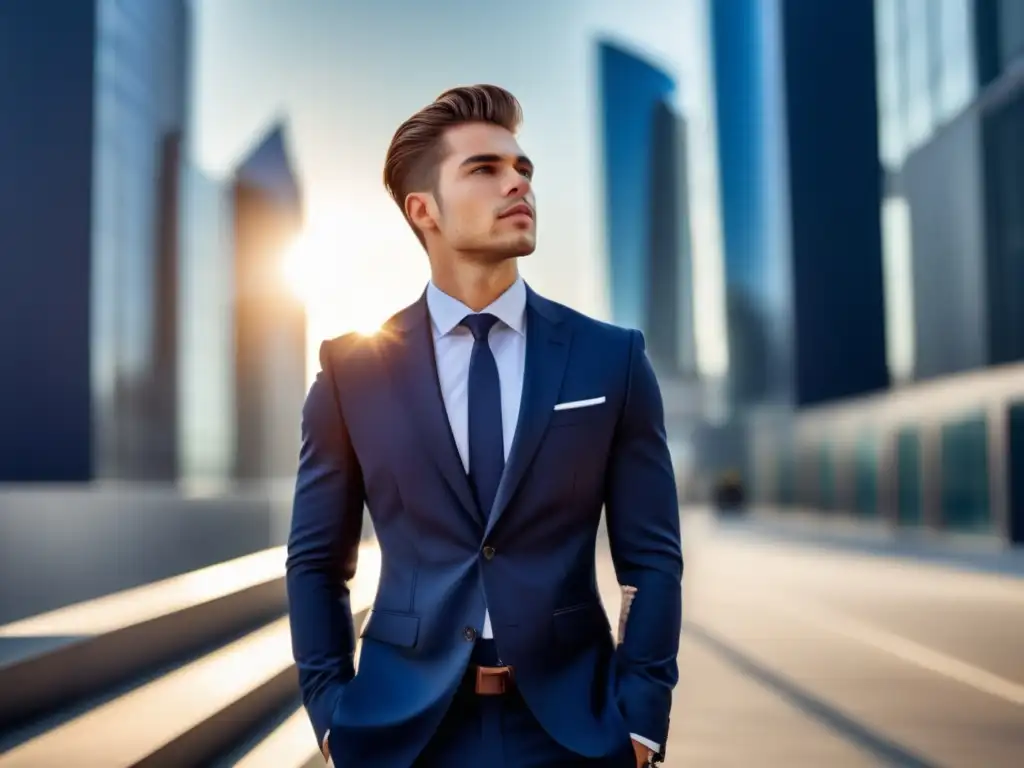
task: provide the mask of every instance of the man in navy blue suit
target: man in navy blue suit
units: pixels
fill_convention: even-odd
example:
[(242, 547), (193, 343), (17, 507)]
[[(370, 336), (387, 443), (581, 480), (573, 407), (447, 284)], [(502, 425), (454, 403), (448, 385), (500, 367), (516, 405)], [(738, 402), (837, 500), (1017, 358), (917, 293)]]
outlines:
[[(517, 99), (499, 87), (485, 85), (450, 89), (399, 127), (387, 155), (384, 182), (427, 252), (432, 278), (423, 296), (371, 336), (345, 335), (321, 345), (320, 370), (303, 407), (301, 455), (288, 548), (287, 580), (294, 651), (306, 708), (324, 755), (339, 768), (374, 765), (383, 768), (639, 766), (661, 758), (667, 740), (680, 634), (682, 559), (676, 488), (666, 440), (661, 395), (640, 333), (598, 322), (537, 295), (519, 278), (517, 260), (535, 250), (534, 167), (514, 138), (522, 117)], [(355, 633), (346, 584), (354, 574), (365, 504), (369, 510), (382, 554), (381, 576), (372, 611), (364, 624), (358, 674), (354, 668)], [(597, 587), (595, 553), (602, 508), (618, 582), (636, 587), (624, 640), (616, 647)]]

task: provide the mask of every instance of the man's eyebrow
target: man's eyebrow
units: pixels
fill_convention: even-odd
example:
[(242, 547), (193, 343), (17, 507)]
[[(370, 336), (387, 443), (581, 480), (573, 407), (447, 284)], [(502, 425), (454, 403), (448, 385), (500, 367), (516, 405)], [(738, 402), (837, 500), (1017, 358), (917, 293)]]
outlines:
[[(492, 163), (499, 163), (504, 159), (503, 156), (496, 154), (481, 154), (468, 157), (460, 165), (465, 166), (477, 164)], [(525, 165), (533, 169), (533, 163), (526, 155), (519, 155), (516, 159), (516, 165)]]

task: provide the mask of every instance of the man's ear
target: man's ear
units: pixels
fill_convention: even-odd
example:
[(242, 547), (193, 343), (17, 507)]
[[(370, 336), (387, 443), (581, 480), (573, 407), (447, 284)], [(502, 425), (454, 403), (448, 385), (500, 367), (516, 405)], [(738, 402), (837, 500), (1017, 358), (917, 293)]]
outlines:
[(406, 216), (411, 223), (422, 232), (432, 231), (438, 229), (438, 210), (433, 195), (428, 192), (414, 192), (408, 194), (405, 199), (404, 205)]

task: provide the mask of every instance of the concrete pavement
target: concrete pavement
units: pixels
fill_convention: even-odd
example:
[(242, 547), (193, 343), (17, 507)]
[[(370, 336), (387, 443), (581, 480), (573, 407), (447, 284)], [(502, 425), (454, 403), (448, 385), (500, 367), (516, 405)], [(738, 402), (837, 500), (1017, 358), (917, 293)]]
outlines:
[[(681, 681), (677, 691), (667, 766), (921, 766), (1007, 768), (1024, 763), (1024, 581), (992, 574), (967, 572), (919, 559), (883, 558), (847, 547), (839, 550), (717, 527), (701, 514), (684, 518), (686, 559), (683, 641), (680, 654)], [(619, 609), (616, 584), (609, 557), (602, 557), (599, 579), (610, 616)]]

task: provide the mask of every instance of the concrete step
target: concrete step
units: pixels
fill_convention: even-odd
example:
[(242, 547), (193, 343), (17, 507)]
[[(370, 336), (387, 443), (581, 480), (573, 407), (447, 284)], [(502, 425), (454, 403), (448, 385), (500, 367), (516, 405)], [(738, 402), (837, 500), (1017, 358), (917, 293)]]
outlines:
[[(294, 712), (238, 760), (232, 763), (232, 768), (322, 768), (324, 761), (320, 752), (317, 748), (311, 724), (304, 708), (298, 707)], [(356, 646), (356, 659), (357, 665), (361, 641)], [(365, 618), (365, 611), (361, 616)]]
[(315, 737), (307, 714), (304, 708), (300, 707), (278, 727), (239, 760), (234, 763), (233, 768), (306, 768), (315, 765), (323, 766), (324, 762), (315, 745)]
[(0, 627), (0, 731), (90, 696), (177, 659), (181, 659), (283, 615), (287, 605), (284, 582), (284, 547), (277, 547), (168, 579), (83, 602)]
[[(208, 765), (248, 736), (259, 722), (278, 714), (298, 693), (287, 618), (281, 618), (196, 660), (94, 708), (31, 739), (0, 756), (0, 768), (36, 768), (67, 763), (70, 758), (79, 767), (126, 768), (130, 766), (164, 766), (171, 768)], [(375, 544), (365, 544), (360, 554), (359, 572), (352, 586), (352, 603), (357, 622), (361, 622), (373, 599), (379, 577), (379, 555)], [(316, 747), (308, 721), (305, 728), (305, 753), (308, 757)], [(276, 742), (283, 742), (288, 734), (280, 735)]]

